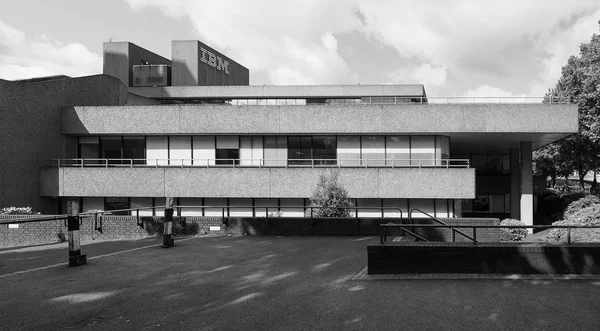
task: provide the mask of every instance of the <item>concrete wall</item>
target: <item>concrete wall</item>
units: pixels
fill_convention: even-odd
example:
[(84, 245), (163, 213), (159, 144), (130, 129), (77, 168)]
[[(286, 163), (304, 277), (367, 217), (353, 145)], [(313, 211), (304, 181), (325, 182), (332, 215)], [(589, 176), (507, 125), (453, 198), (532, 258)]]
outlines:
[(77, 78), (67, 78), (31, 83), (9, 82), (0, 85), (0, 117), (2, 124), (0, 131), (0, 208), (11, 206), (31, 206), (37, 211), (56, 212), (56, 203), (48, 199), (41, 198), (39, 192), (40, 168), (48, 165), (48, 159), (65, 157), (65, 153), (70, 153), (69, 139), (60, 133), (61, 118), (60, 107), (78, 105), (123, 105), (127, 98), (126, 87), (115, 78), (103, 75)]
[[(46, 168), (41, 171), (40, 191), (43, 196), (64, 196), (87, 197), (97, 196), (122, 197), (156, 197), (173, 196), (177, 197), (306, 198), (310, 196), (316, 185), (320, 174), (327, 173), (328, 169), (298, 168), (74, 168)], [(475, 195), (475, 169), (397, 168), (341, 168), (339, 180), (348, 190), (351, 198), (378, 198), (473, 199)]]
[(140, 65), (142, 60), (152, 64), (165, 64), (170, 65), (171, 61), (157, 54), (129, 42), (105, 42), (103, 45), (103, 73), (120, 79), (126, 86), (133, 86), (133, 65)]
[[(194, 40), (174, 40), (172, 43), (172, 59), (173, 63), (172, 72), (172, 86), (194, 86), (249, 85), (249, 70), (235, 61), (201, 42)], [(212, 66), (202, 61), (202, 49), (211, 53), (220, 58), (228, 63), (228, 72)], [(208, 58), (208, 53), (204, 53), (204, 60)]]
[(136, 87), (129, 90), (132, 92), (146, 97), (163, 99), (176, 98), (285, 98), (309, 98), (346, 97), (351, 98), (389, 96), (425, 96), (424, 86), (420, 84), (404, 84), (402, 85), (263, 85), (241, 86), (195, 86), (159, 87), (155, 88), (141, 87)]
[(104, 107), (76, 107), (64, 109), (62, 126), (63, 134), (241, 134), (245, 133), (260, 134), (286, 134), (290, 133), (305, 134), (356, 134), (360, 133), (389, 134), (502, 133), (528, 133), (537, 134), (554, 133), (567, 134), (576, 133), (578, 129), (577, 105), (521, 105), (507, 104), (493, 105), (467, 104), (463, 105), (364, 105), (282, 106), (235, 106), (181, 105)]

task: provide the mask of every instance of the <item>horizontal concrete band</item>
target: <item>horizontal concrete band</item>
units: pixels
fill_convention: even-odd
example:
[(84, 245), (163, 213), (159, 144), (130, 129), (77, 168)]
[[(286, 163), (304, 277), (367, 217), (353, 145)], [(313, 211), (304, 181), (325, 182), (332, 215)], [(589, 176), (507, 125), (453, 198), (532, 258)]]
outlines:
[(62, 133), (82, 135), (91, 134), (312, 134), (424, 134), (431, 133), (444, 134), (473, 133), (530, 134), (537, 135), (558, 134), (564, 136), (578, 131), (577, 106), (565, 104), (556, 105), (534, 104), (451, 104), (447, 105), (333, 105), (307, 106), (239, 106), (217, 105), (173, 105), (94, 107), (75, 107), (62, 109)]
[(140, 87), (130, 88), (130, 92), (144, 97), (165, 99), (174, 98), (258, 98), (272, 97), (295, 98), (316, 97), (316, 98), (339, 97), (369, 97), (394, 96), (398, 97), (405, 96), (424, 96), (424, 86), (419, 84), (412, 85), (262, 85), (240, 86), (184, 86), (162, 87)]
[[(40, 191), (42, 196), (109, 197), (228, 197), (251, 198), (309, 198), (317, 184), (320, 175), (329, 173), (330, 169), (265, 168), (92, 168), (46, 168), (41, 170)], [(346, 187), (351, 198), (380, 198), (471, 199), (475, 198), (475, 169), (379, 168), (340, 168), (339, 182)]]

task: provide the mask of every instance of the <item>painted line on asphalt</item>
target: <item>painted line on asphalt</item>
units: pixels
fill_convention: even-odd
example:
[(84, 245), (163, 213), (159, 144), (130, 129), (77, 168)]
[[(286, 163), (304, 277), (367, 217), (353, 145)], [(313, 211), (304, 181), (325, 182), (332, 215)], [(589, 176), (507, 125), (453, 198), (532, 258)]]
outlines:
[[(0, 279), (32, 272), (44, 270), (62, 266), (67, 266), (69, 262), (64, 262), (66, 263), (61, 263), (44, 266), (20, 271), (13, 272), (8, 274), (0, 275)], [(135, 248), (121, 251), (94, 256), (87, 258), (87, 260), (92, 260), (121, 254), (140, 250), (154, 247), (161, 246), (160, 244), (154, 244)], [(180, 239), (176, 242), (189, 241), (187, 240), (197, 239), (197, 237), (189, 237), (187, 238)]]

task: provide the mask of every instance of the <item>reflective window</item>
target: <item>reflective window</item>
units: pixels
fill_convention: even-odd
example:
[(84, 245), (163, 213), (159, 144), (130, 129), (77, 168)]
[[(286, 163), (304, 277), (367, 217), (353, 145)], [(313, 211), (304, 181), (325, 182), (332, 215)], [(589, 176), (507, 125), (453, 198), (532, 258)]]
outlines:
[(315, 160), (315, 165), (335, 165), (337, 156), (337, 140), (335, 136), (314, 136), (313, 139), (313, 156)]

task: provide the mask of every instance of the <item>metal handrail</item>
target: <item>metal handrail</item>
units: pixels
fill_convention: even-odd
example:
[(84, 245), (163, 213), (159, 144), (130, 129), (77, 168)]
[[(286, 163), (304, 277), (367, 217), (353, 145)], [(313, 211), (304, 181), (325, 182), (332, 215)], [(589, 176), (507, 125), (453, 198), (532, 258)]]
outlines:
[(147, 167), (194, 167), (217, 168), (229, 167), (236, 168), (257, 167), (261, 168), (281, 167), (292, 168), (301, 167), (320, 168), (367, 167), (382, 168), (470, 168), (470, 159), (387, 159), (383, 158), (329, 159), (214, 159), (208, 158), (204, 159), (153, 159), (101, 158), (73, 158), (71, 159), (51, 159), (49, 165), (53, 167)]
[(476, 244), (475, 234), (474, 237), (471, 237), (461, 231), (454, 229), (454, 227), (436, 218), (436, 217), (429, 214), (417, 208), (413, 208), (413, 209), (409, 211), (409, 218), (412, 224), (412, 214), (415, 210), (427, 216), (431, 219), (445, 226), (446, 227), (451, 229), (453, 241), (454, 241), (455, 237), (455, 232), (457, 232), (467, 238), (473, 240)]
[(323, 105), (401, 105), (428, 104), (537, 104), (567, 104), (572, 103), (568, 97), (551, 96), (532, 97), (526, 96), (439, 96), (435, 97), (419, 96), (379, 96), (361, 97), (317, 98), (315, 99), (325, 99), (325, 102), (317, 102), (312, 97), (250, 98), (219, 98), (205, 99), (199, 105), (224, 106), (283, 106), (291, 105), (300, 106)]
[[(477, 229), (487, 228), (508, 229), (520, 228), (543, 229), (567, 229), (567, 243), (571, 244), (571, 229), (600, 229), (600, 225), (452, 225), (453, 228), (468, 228), (473, 230), (474, 236), (470, 239), (474, 240), (472, 244), (477, 244), (477, 241), (475, 241)], [(389, 223), (380, 225), (380, 236), (383, 245), (384, 241), (382, 238), (387, 238), (387, 235), (384, 237), (385, 228), (390, 227), (396, 227), (404, 230), (404, 227), (415, 228), (413, 227), (434, 228), (447, 228), (446, 226), (434, 224), (400, 224)]]

